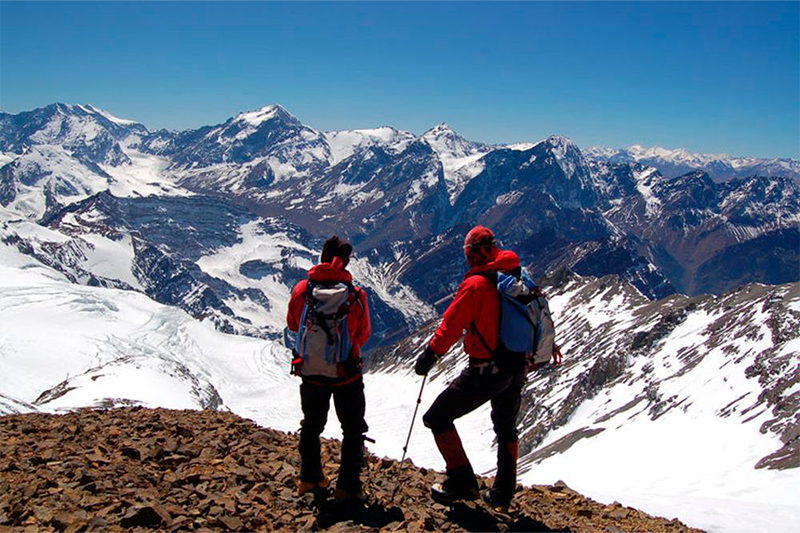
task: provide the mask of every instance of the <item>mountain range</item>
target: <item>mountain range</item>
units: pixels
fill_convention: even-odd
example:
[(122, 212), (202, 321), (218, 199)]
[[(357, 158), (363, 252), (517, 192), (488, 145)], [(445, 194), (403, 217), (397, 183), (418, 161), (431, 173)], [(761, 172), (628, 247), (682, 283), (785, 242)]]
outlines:
[(739, 178), (746, 178), (754, 175), (769, 176), (786, 176), (797, 180), (800, 176), (800, 160), (789, 158), (774, 158), (768, 159), (752, 157), (738, 157), (725, 154), (702, 154), (692, 153), (683, 148), (675, 149), (667, 149), (660, 147), (646, 148), (640, 145), (634, 145), (625, 149), (614, 149), (598, 146), (586, 148), (587, 157), (597, 160), (624, 163), (635, 162), (654, 167), (667, 178), (673, 178), (694, 171), (703, 171), (716, 181), (726, 181)]
[[(262, 218), (279, 218), (317, 236), (338, 232), (351, 239), (362, 255), (388, 262), (400, 256), (419, 257), (414, 264), (394, 266), (396, 280), (434, 286), (420, 271), (432, 272), (421, 256), (453, 257), (459, 248), (456, 236), (478, 222), (492, 226), (535, 273), (566, 266), (583, 275), (618, 274), (633, 282), (647, 297), (660, 298), (677, 291), (691, 295), (729, 290), (747, 282), (783, 283), (797, 280), (800, 261), (797, 253), (798, 189), (795, 175), (760, 175), (719, 183), (699, 170), (670, 179), (652, 166), (586, 155), (568, 139), (555, 135), (537, 143), (497, 146), (467, 141), (444, 123), (419, 136), (390, 128), (321, 133), (303, 124), (282, 107), (275, 105), (237, 115), (221, 124), (183, 132), (149, 131), (141, 124), (118, 118), (94, 107), (57, 104), (18, 115), (0, 114), (0, 150), (5, 163), (0, 169), (0, 205), (47, 224), (59, 218), (64, 207), (93, 201), (100, 191), (138, 203), (140, 197), (207, 196), (228, 201)], [(437, 301), (453, 288), (446, 284), (421, 297)], [(735, 260), (745, 253), (754, 258), (745, 270)], [(459, 266), (436, 277), (455, 281)]]
[[(467, 140), (442, 123), (420, 136), (389, 127), (323, 133), (305, 125), (279, 105), (242, 113), (220, 124), (183, 132), (154, 131), (91, 106), (55, 104), (26, 113), (0, 115), (0, 362), (0, 412), (59, 412), (80, 407), (143, 406), (229, 410), (267, 426), (294, 432), (300, 416), (295, 382), (287, 374), (288, 353), (281, 343), (290, 289), (317, 260), (323, 239), (336, 232), (356, 245), (350, 270), (369, 295), (374, 332), (367, 351), (370, 431), (378, 437), (373, 450), (393, 457), (410, 421), (409, 408), (420, 388), (410, 368), (465, 271), (461, 242), (472, 224), (488, 224), (549, 292), (566, 363), (530, 376), (523, 407), (522, 481), (565, 479), (590, 493), (650, 495), (641, 505), (660, 513), (658, 495), (669, 494), (668, 505), (725, 500), (730, 523), (693, 511), (691, 525), (725, 528), (748, 521), (747, 502), (800, 523), (800, 512), (784, 496), (799, 491), (800, 321), (800, 211), (797, 175), (713, 176), (697, 167), (676, 176), (645, 161), (603, 157), (558, 135), (525, 145), (493, 146)], [(493, 469), (491, 423), (485, 409), (463, 419), (477, 470)], [(425, 394), (428, 402), (465, 363), (458, 347), (433, 374)], [(411, 455), (418, 464), (442, 467), (428, 430), (417, 426)]]

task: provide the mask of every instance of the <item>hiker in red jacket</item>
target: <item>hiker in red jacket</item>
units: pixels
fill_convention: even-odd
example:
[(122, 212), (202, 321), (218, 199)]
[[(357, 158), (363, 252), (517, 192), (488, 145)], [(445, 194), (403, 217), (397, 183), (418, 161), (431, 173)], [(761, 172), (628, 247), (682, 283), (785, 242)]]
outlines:
[(426, 375), (433, 366), (460, 338), (465, 330), (464, 350), (469, 356), (469, 366), (438, 397), (423, 417), (423, 424), (432, 430), (437, 445), (446, 463), (446, 480), (432, 486), (432, 498), (441, 503), (451, 503), (463, 499), (476, 499), (479, 495), (477, 481), (454, 424), (454, 420), (474, 410), (486, 402), (491, 401), (491, 416), (498, 446), (497, 473), (492, 487), (481, 496), (495, 508), (507, 508), (515, 491), (518, 448), (517, 416), (520, 408), (521, 394), (526, 381), (525, 369), (500, 371), (493, 361), (491, 351), (498, 347), (500, 298), (496, 285), (490, 277), (500, 271), (519, 272), (520, 264), (517, 254), (511, 251), (498, 249), (492, 231), (482, 226), (476, 226), (467, 234), (464, 244), (464, 253), (470, 267), (432, 340), (417, 360), (415, 370), (418, 375)]
[(370, 335), (371, 329), (366, 292), (352, 284), (352, 276), (346, 269), (353, 248), (350, 244), (334, 236), (324, 243), (320, 263), (309, 270), (308, 279), (300, 281), (293, 290), (287, 314), (288, 329), (299, 334), (294, 352), (293, 373), (302, 377), (300, 391), (303, 420), (301, 424), (299, 448), (301, 459), (301, 469), (298, 491), (300, 495), (318, 488), (327, 488), (331, 481), (323, 474), (320, 457), (320, 435), (326, 424), (331, 396), (343, 432), (341, 460), (334, 501), (364, 500), (360, 476), (363, 459), (363, 444), (368, 427), (365, 421), (365, 401), (360, 352)]

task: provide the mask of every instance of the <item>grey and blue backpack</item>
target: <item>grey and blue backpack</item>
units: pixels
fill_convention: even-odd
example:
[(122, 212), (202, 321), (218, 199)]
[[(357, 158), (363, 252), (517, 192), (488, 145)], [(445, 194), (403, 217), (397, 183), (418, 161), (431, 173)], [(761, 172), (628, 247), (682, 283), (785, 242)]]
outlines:
[(352, 346), (348, 326), (348, 318), (352, 305), (361, 303), (358, 297), (359, 290), (349, 283), (340, 282), (326, 283), (308, 280), (304, 306), (294, 348), (293, 373), (303, 376), (314, 376), (331, 379), (335, 379), (354, 375), (359, 369), (359, 362), (352, 357)]

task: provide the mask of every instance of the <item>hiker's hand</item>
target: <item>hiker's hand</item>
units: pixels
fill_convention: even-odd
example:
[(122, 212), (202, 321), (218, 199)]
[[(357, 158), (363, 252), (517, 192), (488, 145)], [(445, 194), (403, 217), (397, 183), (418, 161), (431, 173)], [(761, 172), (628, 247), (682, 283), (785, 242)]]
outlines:
[(438, 357), (429, 345), (419, 357), (415, 365), (415, 370), (416, 374), (423, 376), (427, 374), (437, 361)]

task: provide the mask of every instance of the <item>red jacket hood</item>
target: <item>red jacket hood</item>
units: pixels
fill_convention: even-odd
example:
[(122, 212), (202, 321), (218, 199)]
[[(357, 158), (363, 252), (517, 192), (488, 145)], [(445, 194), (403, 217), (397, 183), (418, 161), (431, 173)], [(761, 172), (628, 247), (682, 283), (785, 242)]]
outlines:
[(490, 261), (484, 264), (472, 267), (464, 276), (465, 279), (471, 276), (485, 272), (494, 271), (510, 271), (520, 266), (520, 261), (518, 255), (514, 252), (510, 250), (499, 250), (494, 258), (490, 259)]
[(352, 283), (352, 276), (348, 271), (344, 269), (342, 259), (335, 256), (331, 263), (321, 263), (311, 268), (308, 273), (311, 280), (321, 282), (339, 282)]

